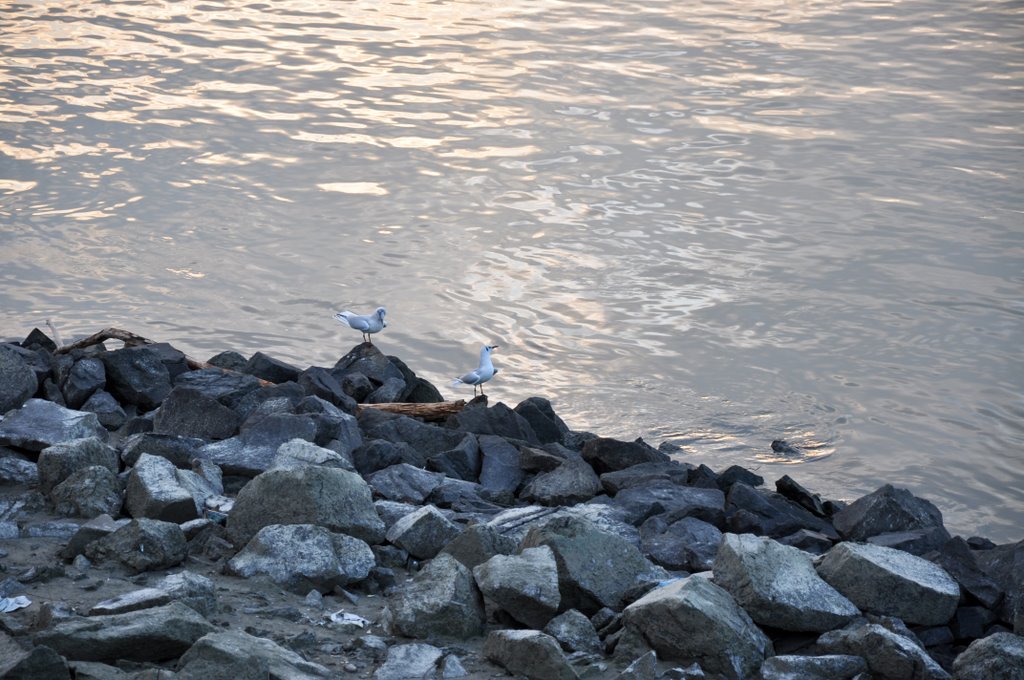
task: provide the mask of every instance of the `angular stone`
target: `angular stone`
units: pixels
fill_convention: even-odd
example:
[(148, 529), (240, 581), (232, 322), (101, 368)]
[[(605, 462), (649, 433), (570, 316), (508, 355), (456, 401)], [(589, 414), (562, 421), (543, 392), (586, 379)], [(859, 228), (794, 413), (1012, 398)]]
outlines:
[(718, 475), (716, 482), (719, 488), (725, 492), (734, 484), (739, 482), (751, 487), (758, 487), (764, 484), (764, 479), (759, 475), (738, 465), (732, 465)]
[(721, 674), (727, 678), (738, 680), (753, 677), (766, 657), (773, 654), (772, 643), (739, 606), (728, 592), (698, 575), (671, 581), (650, 591), (623, 611), (623, 626), (637, 630), (662, 659), (688, 662), (696, 659), (706, 671)]
[(96, 357), (87, 357), (77, 360), (61, 385), (64, 398), (68, 408), (79, 409), (96, 391), (104, 388), (106, 384), (106, 374), (103, 362)]
[(236, 545), (245, 545), (262, 527), (274, 524), (318, 524), (332, 531), (351, 535), (373, 545), (384, 539), (385, 528), (373, 505), (370, 488), (358, 474), (341, 469), (312, 466), (290, 470), (271, 470), (255, 477), (239, 493), (227, 524), (228, 531)]
[(179, 481), (176, 467), (165, 458), (142, 453), (129, 475), (126, 491), (125, 507), (132, 517), (139, 518), (145, 517), (179, 524), (197, 518), (198, 514), (195, 500), (190, 492)]
[(329, 467), (355, 471), (354, 466), (350, 458), (302, 439), (294, 439), (280, 445), (276, 455), (271, 464), (271, 469), (292, 469), (300, 467), (315, 466)]
[(41, 451), (50, 446), (82, 438), (97, 438), (105, 441), (109, 435), (95, 414), (71, 410), (54, 403), (40, 399), (28, 399), (21, 408), (8, 412), (0, 423), (0, 445), (8, 445), (31, 451)]
[(378, 385), (382, 384), (389, 378), (396, 378), (404, 381), (404, 375), (396, 365), (375, 346), (367, 343), (361, 343), (337, 361), (331, 371), (334, 376), (343, 382), (346, 375), (356, 373), (361, 374)]
[(789, 631), (822, 631), (834, 629), (844, 625), (861, 614), (853, 604), (818, 576), (809, 555), (796, 548), (783, 545), (768, 538), (726, 533), (714, 563), (714, 579), (716, 584), (727, 590), (756, 623)]
[(643, 488), (657, 486), (687, 486), (691, 467), (676, 461), (670, 460), (663, 462), (656, 462), (642, 463), (619, 470), (602, 474), (600, 478), (604, 490), (611, 496), (616, 496), (621, 490), (637, 487)]
[(421, 463), (431, 456), (457, 447), (465, 437), (465, 433), (425, 423), (410, 417), (385, 412), (378, 409), (364, 409), (359, 413), (358, 421), (365, 440), (382, 439), (390, 442), (407, 444), (419, 453)]
[(855, 501), (835, 514), (832, 519), (834, 526), (846, 541), (865, 541), (870, 537), (889, 532), (908, 531), (943, 526), (942, 515), (936, 506), (929, 501), (916, 497), (908, 490), (895, 488), (890, 484), (886, 484), (875, 491)]
[(479, 635), (483, 632), (485, 613), (481, 596), (475, 585), (471, 571), (448, 554), (440, 554), (428, 563), (411, 581), (389, 596), (384, 625), (391, 633), (417, 638), (451, 637), (463, 639)]
[(973, 642), (953, 661), (953, 676), (958, 680), (1021, 680), (1024, 676), (1024, 637), (1006, 632), (999, 632)]
[(564, 443), (569, 433), (569, 429), (562, 419), (555, 413), (549, 400), (541, 397), (531, 397), (516, 405), (514, 411), (520, 416), (525, 419), (536, 435), (540, 443)]
[(264, 526), (228, 564), (229, 573), (248, 578), (258, 574), (267, 575), (272, 581), (295, 593), (307, 593), (312, 587), (323, 592), (364, 580), (376, 563), (373, 552), (365, 542), (347, 535), (331, 532), (324, 528), (309, 524)]
[(461, 528), (442, 514), (435, 506), (427, 505), (402, 517), (387, 530), (386, 537), (389, 542), (405, 550), (414, 557), (421, 559), (430, 559), (436, 555), (461, 532)]
[(624, 510), (627, 521), (638, 526), (652, 516), (664, 515), (665, 522), (670, 523), (682, 518), (692, 516), (719, 527), (724, 524), (725, 496), (720, 490), (672, 485), (662, 485), (650, 487), (632, 487), (620, 491), (609, 503)]
[(1004, 595), (1003, 589), (982, 572), (973, 553), (966, 541), (959, 537), (954, 537), (942, 545), (939, 549), (923, 556), (941, 567), (955, 579), (963, 591), (970, 594), (989, 610), (997, 611)]
[(241, 420), (237, 413), (210, 397), (197, 390), (182, 386), (176, 386), (171, 390), (155, 414), (153, 431), (158, 434), (168, 434), (180, 436), (219, 440), (228, 438), (237, 433)]
[(359, 428), (358, 420), (352, 415), (345, 412), (333, 404), (315, 396), (307, 396), (298, 403), (295, 408), (296, 415), (310, 417), (316, 425), (316, 434), (314, 442), (319, 445), (326, 446), (344, 456), (350, 456), (352, 452), (363, 444), (362, 434)]
[(584, 445), (581, 452), (583, 457), (595, 470), (599, 474), (621, 470), (640, 464), (653, 462), (660, 463), (668, 462), (670, 458), (665, 454), (640, 441), (634, 442), (628, 442), (607, 438), (597, 438), (589, 441)]
[(552, 637), (541, 632), (532, 630), (496, 630), (490, 632), (484, 644), (483, 653), (486, 658), (503, 667), (510, 673), (538, 680), (575, 680), (579, 677), (566, 658), (556, 640)]
[(96, 390), (86, 401), (82, 406), (82, 411), (95, 414), (99, 422), (105, 429), (113, 431), (122, 427), (129, 420), (126, 412), (111, 394), (103, 390)]
[(827, 536), (821, 533), (807, 529), (801, 529), (793, 533), (778, 539), (780, 543), (794, 547), (814, 555), (821, 555), (828, 551), (833, 545), (833, 541)]
[(867, 663), (861, 656), (838, 654), (815, 656), (781, 655), (767, 658), (761, 666), (759, 679), (764, 680), (849, 680), (869, 671)]
[(246, 363), (243, 372), (274, 383), (283, 383), (297, 380), (301, 369), (274, 358), (261, 352), (256, 352)]
[(295, 439), (300, 439), (311, 442), (315, 439), (317, 431), (316, 423), (311, 417), (285, 413), (279, 413), (256, 419), (251, 419), (244, 424), (239, 435), (235, 437), (205, 445), (197, 452), (200, 457), (215, 463), (228, 473), (246, 476), (255, 476), (270, 469), (281, 445)]
[(134, 404), (144, 411), (155, 409), (171, 391), (171, 374), (162, 359), (162, 352), (152, 345), (139, 347), (128, 347), (98, 355), (105, 367), (107, 382), (106, 388), (122, 403)]
[(39, 384), (35, 373), (14, 348), (7, 344), (0, 344), (0, 416), (25, 404), (37, 391)]
[(475, 524), (466, 528), (443, 548), (442, 552), (451, 555), (464, 565), (471, 569), (497, 555), (510, 555), (514, 553), (518, 544), (516, 540), (502, 535), (497, 529), (486, 524)]
[(529, 423), (520, 415), (501, 402), (490, 408), (486, 407), (486, 401), (469, 404), (461, 411), (449, 417), (448, 426), (462, 432), (469, 432), (479, 435), (491, 435), (524, 442), (528, 444), (538, 445), (540, 442)]
[(655, 516), (645, 522), (641, 527), (641, 549), (653, 562), (671, 570), (684, 570), (692, 572), (706, 571), (711, 569), (722, 539), (722, 533), (717, 527), (695, 517), (687, 517), (669, 524), (660, 516)]
[(48, 646), (38, 645), (26, 650), (0, 630), (0, 678), (7, 680), (70, 680), (71, 676), (68, 665), (63, 657)]
[(120, 513), (123, 501), (121, 484), (114, 472), (101, 465), (96, 465), (78, 469), (53, 489), (50, 494), (57, 513), (64, 516), (74, 516), (92, 518), (105, 514), (115, 516)]
[(570, 609), (551, 619), (543, 629), (543, 632), (555, 638), (565, 651), (572, 653), (581, 652), (596, 655), (604, 655), (604, 646), (592, 622), (582, 613), (574, 609)]
[(39, 482), (38, 468), (36, 463), (25, 459), (12, 452), (8, 455), (0, 450), (0, 484), (20, 484), (28, 486), (37, 486)]
[(805, 509), (817, 516), (822, 517), (826, 515), (822, 502), (819, 496), (810, 492), (794, 480), (789, 475), (785, 475), (776, 481), (776, 491), (788, 499), (797, 503)]
[(481, 468), (479, 481), (483, 488), (495, 492), (514, 493), (525, 478), (521, 466), (521, 456), (518, 448), (501, 437), (493, 435), (482, 435), (477, 437), (481, 453)]
[(135, 572), (152, 571), (170, 568), (183, 562), (187, 553), (187, 545), (183, 532), (177, 524), (151, 519), (134, 519), (113, 532), (86, 545), (83, 553), (90, 559), (97, 562), (116, 561)]
[(216, 368), (205, 368), (184, 373), (176, 377), (174, 386), (196, 390), (207, 397), (215, 399), (220, 403), (233, 410), (237, 409), (243, 399), (250, 393), (260, 388), (260, 380), (254, 376), (238, 372), (220, 370)]
[(430, 472), (414, 466), (403, 463), (390, 466), (367, 476), (366, 480), (377, 494), (387, 499), (400, 502), (422, 504), (435, 488), (443, 482), (444, 478), (440, 473)]
[(116, 474), (120, 468), (116, 451), (97, 437), (71, 440), (49, 446), (40, 453), (37, 463), (40, 482), (40, 490), (44, 493), (48, 493), (75, 472), (84, 468), (96, 465), (102, 466)]
[(456, 447), (430, 456), (427, 460), (427, 468), (442, 473), (448, 477), (474, 482), (479, 479), (482, 463), (479, 445), (476, 436), (472, 434), (467, 434)]
[(808, 511), (799, 505), (790, 501), (780, 494), (772, 492), (762, 492), (738, 481), (731, 486), (726, 499), (727, 528), (734, 533), (751, 533), (777, 538), (783, 537), (801, 529), (810, 529), (838, 539), (838, 535), (830, 523)]
[(347, 412), (354, 412), (358, 403), (345, 393), (340, 382), (328, 369), (321, 367), (309, 367), (299, 374), (297, 381), (307, 395), (315, 396)]
[(240, 372), (244, 367), (248, 359), (239, 352), (232, 350), (225, 350), (209, 358), (206, 363), (230, 371)]
[(825, 654), (835, 654), (859, 656), (865, 659), (873, 678), (888, 680), (947, 680), (951, 677), (917, 643), (878, 624), (854, 623), (845, 628), (824, 633), (817, 641), (817, 650)]
[(581, 459), (569, 459), (551, 471), (539, 474), (526, 484), (519, 497), (529, 502), (552, 506), (569, 505), (586, 502), (601, 492), (601, 482), (591, 466)]
[(411, 643), (388, 646), (386, 659), (373, 675), (373, 680), (408, 680), (412, 678), (437, 678), (437, 668), (444, 654), (443, 650), (435, 646), (422, 643)]
[(34, 643), (48, 646), (67, 658), (97, 661), (124, 659), (139, 661), (161, 661), (179, 656), (204, 635), (214, 631), (214, 627), (195, 611), (178, 601), (163, 606), (124, 614), (67, 619), (35, 635)]
[(1014, 627), (1014, 632), (1019, 635), (1024, 635), (1024, 540), (1015, 543), (997, 546), (988, 550), (978, 551), (974, 553), (978, 565), (987, 577), (997, 584), (1005, 594), (999, 613), (1001, 620)]
[(926, 560), (897, 550), (866, 544), (840, 543), (827, 552), (818, 566), (819, 575), (862, 610), (897, 617), (910, 624), (937, 625), (946, 623), (954, 614), (960, 597), (960, 587), (942, 568)]
[(247, 680), (266, 677), (270, 680), (310, 680), (335, 677), (333, 673), (325, 667), (305, 660), (299, 654), (268, 639), (254, 636), (238, 630), (228, 630), (208, 633), (195, 642), (179, 660), (177, 677), (181, 680)]
[(923, 556), (927, 553), (941, 548), (949, 539), (949, 535), (943, 526), (908, 531), (886, 532), (869, 537), (866, 542), (872, 544), (905, 551), (918, 556)]
[(484, 597), (508, 613), (511, 617), (530, 628), (541, 629), (558, 613), (560, 601), (558, 569), (552, 550), (546, 546), (535, 548), (527, 548), (517, 555), (498, 555), (472, 569), (477, 584)]
[(88, 544), (111, 534), (118, 529), (128, 524), (131, 520), (125, 519), (115, 521), (108, 515), (100, 515), (80, 525), (60, 554), (62, 558), (69, 561), (82, 554)]

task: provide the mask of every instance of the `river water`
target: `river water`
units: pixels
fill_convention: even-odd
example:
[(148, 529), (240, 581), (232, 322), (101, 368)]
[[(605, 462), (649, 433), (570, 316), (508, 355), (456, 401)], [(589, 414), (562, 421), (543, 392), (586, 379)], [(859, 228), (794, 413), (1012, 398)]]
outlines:
[[(300, 366), (331, 364), (360, 340), (332, 319), (333, 311), (387, 306), (389, 326), (375, 341), (453, 397), (471, 395), (447, 380), (475, 366), (480, 343), (499, 343), (489, 397), (512, 405), (531, 395), (547, 396), (572, 428), (679, 447), (679, 458), (721, 469), (734, 463), (756, 468), (770, 484), (785, 473), (826, 497), (853, 499), (888, 481), (935, 501), (953, 531), (1005, 540), (1024, 539), (1024, 239), (1022, 163), (1022, 10), (1019, 2), (734, 0), (704, 1), (314, 2), (94, 1), (0, 2), (0, 334), (19, 337), (52, 319), (65, 341), (111, 325), (174, 344), (200, 360), (224, 349), (267, 353)], [(802, 453), (780, 457), (768, 444), (779, 437), (798, 445)]]

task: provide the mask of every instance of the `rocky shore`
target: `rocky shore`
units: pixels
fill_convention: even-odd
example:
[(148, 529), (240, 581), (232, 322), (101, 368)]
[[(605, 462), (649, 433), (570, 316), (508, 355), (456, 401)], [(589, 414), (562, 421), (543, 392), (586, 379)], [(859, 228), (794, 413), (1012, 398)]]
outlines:
[(545, 398), (533, 397), (512, 407), (480, 397), (439, 421), (389, 412), (380, 403), (441, 403), (443, 395), (402, 361), (367, 343), (356, 346), (333, 366), (298, 369), (259, 352), (250, 358), (226, 351), (199, 365), (168, 344), (100, 343), (67, 351), (36, 329), (25, 340), (0, 344), (0, 677), (39, 680), (405, 678), (738, 678), (791, 679), (1024, 678), (1024, 541), (999, 546), (981, 537), (950, 536), (935, 505), (889, 484), (849, 504), (822, 499), (787, 476), (769, 482), (738, 465), (720, 471), (688, 464), (670, 450), (570, 430)]

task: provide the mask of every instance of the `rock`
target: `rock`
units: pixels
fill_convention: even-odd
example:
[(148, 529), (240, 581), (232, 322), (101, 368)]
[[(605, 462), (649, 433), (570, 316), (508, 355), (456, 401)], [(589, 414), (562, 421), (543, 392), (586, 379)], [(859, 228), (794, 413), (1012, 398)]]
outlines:
[(99, 355), (105, 367), (107, 382), (107, 389), (122, 403), (134, 404), (144, 411), (148, 411), (157, 407), (171, 391), (171, 374), (163, 360), (163, 350), (153, 345), (129, 347)]
[(67, 544), (61, 552), (61, 556), (68, 561), (83, 553), (87, 545), (114, 532), (118, 529), (128, 524), (131, 520), (125, 519), (115, 521), (108, 515), (100, 515), (80, 525)]
[(872, 544), (905, 551), (918, 556), (923, 556), (927, 553), (941, 548), (949, 539), (949, 535), (944, 527), (939, 526), (908, 531), (886, 532), (869, 537), (866, 542)]
[(886, 484), (875, 491), (859, 499), (835, 514), (832, 519), (834, 526), (846, 541), (865, 541), (869, 538), (883, 533), (901, 531), (909, 531), (943, 526), (941, 512), (929, 501), (916, 497), (908, 490), (894, 488), (891, 484)]
[(187, 372), (177, 376), (174, 383), (175, 387), (181, 387), (198, 391), (208, 398), (212, 398), (232, 410), (236, 410), (247, 395), (260, 388), (260, 380), (254, 376), (238, 372), (221, 370), (214, 368), (207, 368)]
[(228, 569), (230, 573), (246, 578), (261, 574), (267, 575), (271, 580), (294, 593), (303, 594), (314, 588), (324, 593), (366, 579), (377, 562), (370, 547), (362, 540), (338, 533), (333, 533), (322, 527), (309, 524), (271, 525), (261, 528), (239, 553), (228, 562)]
[(516, 507), (501, 511), (488, 520), (487, 524), (493, 527), (505, 536), (518, 542), (522, 541), (532, 529), (539, 529), (549, 522), (559, 518), (571, 518), (592, 523), (603, 531), (616, 535), (638, 547), (640, 543), (639, 530), (624, 521), (624, 513), (618, 508), (597, 502), (570, 507), (556, 508), (540, 506)]
[(889, 680), (947, 680), (950, 676), (915, 641), (891, 631), (881, 625), (868, 623), (855, 623), (845, 628), (825, 633), (817, 640), (817, 649), (824, 654), (837, 654), (858, 656), (865, 659), (873, 678)]
[(134, 572), (152, 571), (170, 568), (179, 564), (186, 558), (187, 545), (183, 532), (177, 524), (151, 519), (134, 519), (105, 537), (100, 538), (85, 546), (84, 553), (88, 558), (96, 562), (117, 561)]
[(730, 487), (735, 483), (739, 482), (751, 487), (757, 487), (764, 484), (764, 479), (759, 475), (738, 465), (732, 465), (718, 475), (716, 482), (718, 486), (723, 492), (727, 492)]
[(552, 550), (546, 546), (525, 549), (518, 555), (498, 555), (475, 567), (473, 573), (476, 582), (486, 601), (492, 602), (522, 624), (535, 629), (542, 629), (558, 613), (560, 601), (558, 568)]
[(497, 529), (486, 524), (475, 524), (466, 528), (442, 549), (442, 553), (450, 554), (470, 570), (497, 555), (510, 555), (515, 552), (518, 544), (516, 540), (502, 535)]
[(45, 349), (50, 352), (56, 351), (57, 347), (53, 340), (38, 328), (34, 328), (22, 342), (21, 347), (33, 350)]
[(187, 571), (183, 571), (176, 574), (169, 575), (160, 580), (155, 586), (127, 592), (110, 599), (99, 602), (89, 610), (89, 616), (118, 614), (161, 606), (178, 600), (206, 618), (217, 611), (217, 603), (214, 583), (209, 578)]
[(316, 524), (335, 532), (348, 534), (371, 544), (379, 543), (384, 539), (385, 527), (373, 506), (370, 488), (359, 475), (345, 470), (313, 466), (291, 470), (271, 470), (255, 477), (239, 493), (227, 524), (228, 531), (236, 545), (245, 545), (260, 528), (273, 524)]
[(240, 372), (244, 367), (247, 362), (246, 357), (237, 351), (231, 350), (225, 350), (209, 358), (206, 363), (230, 371)]
[(364, 375), (357, 372), (353, 372), (342, 375), (339, 380), (343, 391), (353, 402), (362, 403), (374, 389), (373, 383)]
[(63, 657), (46, 645), (38, 645), (28, 649), (23, 648), (4, 632), (0, 631), (0, 678), (7, 680), (70, 680), (71, 676), (68, 665)]
[(113, 431), (122, 427), (127, 422), (128, 417), (125, 411), (113, 396), (104, 390), (96, 390), (86, 401), (82, 406), (82, 411), (95, 414), (99, 422), (105, 429)]
[(124, 614), (67, 619), (35, 635), (34, 643), (48, 646), (67, 658), (97, 661), (124, 659), (139, 661), (161, 661), (179, 656), (204, 635), (213, 631), (214, 627), (195, 611), (181, 603), (173, 602), (163, 606)]
[(285, 413), (277, 413), (245, 422), (238, 436), (205, 445), (197, 452), (198, 456), (217, 464), (227, 473), (245, 476), (255, 476), (270, 469), (281, 445), (295, 439), (300, 439), (311, 442), (316, 438), (317, 424), (311, 417)]
[[(616, 496), (621, 490), (637, 487), (645, 488), (657, 486), (687, 486), (691, 467), (673, 460), (662, 462), (653, 462), (637, 464), (624, 469), (605, 473), (599, 476), (603, 489), (611, 496)], [(711, 488), (716, 488), (713, 483)]]
[(940, 566), (955, 579), (963, 591), (971, 595), (987, 608), (994, 611), (998, 609), (1004, 595), (1002, 588), (982, 572), (972, 551), (966, 541), (959, 537), (955, 537), (944, 543), (938, 550), (924, 555), (925, 558)]
[(446, 426), (462, 432), (469, 432), (479, 435), (492, 435), (536, 445), (541, 443), (527, 420), (504, 404), (500, 402), (493, 407), (486, 407), (486, 401), (469, 404), (461, 411), (449, 417)]
[(525, 476), (521, 468), (520, 453), (516, 447), (503, 438), (495, 435), (480, 435), (477, 439), (481, 454), (480, 484), (487, 490), (499, 493), (503, 492), (511, 494), (515, 493)]
[(90, 616), (119, 614), (166, 605), (172, 601), (171, 596), (166, 591), (156, 588), (145, 588), (128, 592), (98, 603), (89, 609), (88, 614)]
[(131, 435), (122, 444), (120, 457), (127, 467), (133, 467), (141, 455), (145, 453), (165, 458), (179, 468), (189, 468), (198, 456), (200, 450), (207, 442), (203, 439), (166, 434), (158, 434), (150, 432), (144, 432)]
[(809, 555), (796, 548), (783, 545), (768, 538), (726, 533), (718, 552), (713, 568), (715, 583), (729, 592), (737, 602), (758, 624), (791, 631), (827, 631), (842, 626), (861, 614), (855, 606), (818, 576)]
[[(657, 668), (657, 654), (652, 650), (638, 657), (624, 669), (622, 673), (616, 676), (616, 680), (654, 680), (658, 677)], [(703, 677), (702, 671), (699, 677)]]
[(352, 452), (364, 444), (358, 421), (355, 417), (329, 402), (314, 396), (306, 396), (295, 407), (295, 414), (309, 417), (315, 422), (316, 430), (315, 443), (330, 448), (343, 456), (351, 456)]
[(949, 626), (952, 634), (956, 640), (968, 641), (983, 637), (987, 628), (996, 621), (996, 614), (984, 606), (963, 606), (958, 608)]
[(692, 516), (719, 527), (724, 525), (725, 496), (720, 490), (672, 485), (661, 485), (650, 487), (632, 487), (620, 491), (609, 503), (624, 510), (626, 521), (638, 526), (651, 517), (663, 515), (666, 522), (671, 523), (679, 519)]
[(229, 630), (208, 633), (195, 642), (179, 660), (177, 677), (181, 680), (247, 680), (260, 677), (275, 680), (309, 680), (334, 677), (333, 673), (325, 667), (305, 660), (298, 654), (268, 639), (254, 636), (241, 631)]
[(531, 529), (521, 543), (521, 549), (548, 546), (552, 551), (558, 564), (559, 588), (563, 598), (562, 607), (575, 608), (585, 613), (592, 613), (605, 606), (619, 611), (625, 604), (626, 596), (636, 587), (666, 578), (668, 574), (645, 558), (634, 544), (618, 535), (606, 532), (590, 521), (570, 516), (553, 518), (541, 527)]
[(409, 680), (413, 678), (435, 678), (438, 666), (445, 653), (442, 649), (423, 643), (408, 643), (388, 647), (385, 661), (376, 671), (373, 675), (373, 680)]
[(687, 517), (671, 523), (666, 522), (661, 516), (655, 516), (645, 522), (641, 527), (641, 549), (653, 562), (671, 570), (684, 570), (692, 572), (705, 571), (711, 569), (722, 539), (722, 533), (717, 527), (695, 517)]
[(422, 467), (424, 459), (422, 455), (407, 443), (403, 442), (395, 443), (380, 439), (366, 440), (363, 445), (352, 452), (353, 463), (357, 471), (366, 476), (390, 466), (405, 463), (418, 467)]
[(385, 626), (391, 633), (416, 638), (452, 637), (462, 639), (480, 635), (483, 629), (485, 613), (481, 596), (475, 585), (471, 572), (453, 557), (446, 554), (440, 554), (428, 563), (411, 581), (389, 596), (385, 618)]
[(350, 458), (302, 439), (294, 439), (280, 445), (276, 455), (271, 464), (271, 469), (293, 469), (301, 467), (316, 466), (344, 469), (355, 472), (355, 468)]
[(1013, 544), (1001, 545), (988, 550), (974, 552), (978, 565), (987, 577), (997, 584), (1006, 595), (999, 610), (1000, 619), (1013, 627), (1016, 634), (1024, 636), (1024, 540)]
[(600, 493), (602, 489), (600, 480), (592, 467), (581, 459), (568, 459), (552, 471), (539, 474), (526, 484), (520, 493), (520, 498), (529, 502), (552, 506), (571, 505), (585, 502)]
[(115, 450), (97, 437), (76, 439), (49, 446), (40, 453), (37, 463), (40, 482), (40, 491), (48, 493), (78, 470), (97, 465), (105, 467), (116, 475), (119, 469), (118, 458)]
[(368, 408), (359, 413), (358, 422), (365, 440), (381, 439), (395, 443), (405, 443), (417, 452), (420, 458), (419, 465), (423, 464), (427, 458), (458, 446), (465, 437), (464, 433), (425, 423), (413, 418)]
[(489, 633), (484, 644), (483, 653), (486, 658), (503, 667), (510, 673), (524, 676), (529, 680), (576, 680), (578, 676), (564, 656), (558, 643), (554, 638), (539, 631), (527, 630), (496, 630)]
[(574, 609), (570, 609), (551, 619), (543, 629), (543, 632), (555, 638), (565, 651), (572, 653), (579, 652), (596, 655), (604, 655), (604, 646), (592, 622), (582, 613)]
[(132, 517), (139, 518), (145, 517), (179, 524), (197, 518), (198, 514), (195, 500), (190, 492), (179, 481), (177, 468), (167, 459), (142, 453), (129, 475), (126, 491), (125, 507)]
[(54, 403), (40, 399), (28, 399), (21, 408), (8, 412), (0, 423), (0, 445), (8, 445), (31, 451), (41, 451), (50, 446), (78, 439), (95, 438), (106, 441), (108, 435), (95, 414), (67, 409)]
[(849, 680), (869, 671), (867, 663), (861, 656), (839, 654), (816, 656), (780, 655), (768, 658), (762, 664), (759, 677), (763, 680)]
[(924, 625), (940, 625), (948, 621), (955, 612), (960, 595), (959, 586), (943, 569), (928, 561), (901, 551), (867, 544), (840, 543), (827, 552), (818, 566), (819, 575), (862, 610), (897, 617), (908, 623)]
[(401, 463), (370, 474), (366, 479), (373, 491), (384, 498), (395, 501), (418, 504), (422, 504), (435, 488), (443, 482), (444, 476), (439, 473), (427, 471), (405, 463)]
[(590, 464), (598, 474), (622, 470), (643, 463), (664, 463), (670, 461), (670, 457), (640, 441), (636, 442), (626, 442), (608, 438), (597, 438), (589, 441), (584, 445), (581, 451), (584, 460)]
[(243, 372), (273, 383), (283, 383), (297, 381), (301, 370), (284, 362), (271, 357), (261, 352), (256, 352), (247, 362), (243, 369)]
[(819, 517), (825, 517), (826, 515), (822, 502), (819, 496), (810, 492), (794, 480), (789, 475), (785, 475), (775, 482), (776, 491), (789, 500), (795, 502), (813, 514)]
[(8, 454), (0, 449), (0, 484), (19, 484), (27, 486), (37, 486), (39, 482), (38, 468), (36, 463), (25, 459), (12, 452)]
[(399, 368), (392, 363), (377, 347), (367, 343), (363, 343), (353, 348), (350, 352), (337, 361), (330, 372), (344, 385), (345, 376), (353, 374), (361, 374), (378, 385), (384, 384), (388, 378), (395, 378), (404, 381), (404, 376)]
[(541, 397), (531, 397), (517, 404), (513, 410), (529, 424), (540, 443), (564, 443), (569, 433), (569, 429), (562, 419), (555, 413), (549, 400)]
[(123, 501), (121, 484), (114, 472), (100, 464), (79, 469), (53, 488), (50, 495), (57, 513), (64, 516), (73, 516), (93, 518), (104, 514), (114, 516), (120, 514)]
[(953, 661), (953, 677), (957, 680), (1021, 680), (1024, 676), (1024, 637), (1006, 632), (999, 632), (973, 642)]
[(375, 389), (366, 397), (365, 402), (374, 404), (387, 403), (393, 403), (401, 400), (401, 395), (405, 393), (407, 389), (407, 384), (403, 379), (397, 378), (388, 378), (383, 384)]
[(0, 344), (0, 415), (21, 407), (35, 394), (39, 386), (36, 374), (13, 347), (7, 344)]
[(730, 679), (752, 678), (766, 657), (773, 654), (772, 643), (739, 606), (728, 592), (698, 575), (669, 582), (650, 591), (623, 611), (623, 625), (639, 632), (661, 659), (687, 662), (697, 660), (706, 671), (721, 674)]
[(435, 506), (426, 505), (400, 518), (387, 530), (386, 537), (389, 542), (405, 550), (411, 555), (419, 559), (429, 559), (435, 556), (461, 532), (460, 527), (440, 513)]
[(297, 381), (307, 395), (314, 396), (329, 403), (342, 410), (351, 413), (356, 411), (357, 402), (345, 393), (340, 382), (328, 369), (321, 367), (309, 367), (299, 374)]
[(75, 362), (61, 386), (62, 391), (67, 407), (78, 410), (96, 391), (104, 388), (106, 384), (106, 371), (102, 361), (94, 357), (85, 357)]
[(172, 389), (156, 412), (154, 419), (154, 433), (219, 440), (230, 437), (237, 433), (241, 420), (237, 413), (210, 397), (197, 390), (178, 385)]
[(828, 551), (833, 545), (833, 541), (827, 536), (821, 533), (807, 529), (801, 529), (793, 533), (778, 539), (780, 543), (794, 547), (814, 555), (821, 555)]
[(771, 492), (760, 492), (738, 481), (731, 486), (726, 499), (727, 527), (734, 533), (751, 533), (777, 538), (791, 534), (801, 529), (810, 529), (838, 539), (838, 535), (828, 522), (787, 499), (780, 494)]

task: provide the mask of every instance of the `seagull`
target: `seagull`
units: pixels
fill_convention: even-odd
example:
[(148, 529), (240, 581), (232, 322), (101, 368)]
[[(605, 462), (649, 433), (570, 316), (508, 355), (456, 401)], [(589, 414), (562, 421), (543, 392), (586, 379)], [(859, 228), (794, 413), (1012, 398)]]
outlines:
[(334, 318), (341, 323), (345, 324), (354, 329), (361, 331), (364, 341), (372, 345), (370, 335), (379, 332), (388, 325), (384, 319), (386, 312), (385, 307), (378, 307), (372, 315), (358, 315), (350, 311), (343, 311), (335, 314)]
[(480, 394), (483, 395), (483, 383), (491, 379), (498, 371), (492, 364), (490, 354), (499, 347), (495, 345), (490, 346), (486, 345), (481, 347), (480, 356), (480, 362), (478, 368), (454, 380), (451, 384), (454, 386), (460, 384), (474, 385), (474, 396), (476, 396), (476, 387), (480, 385)]

